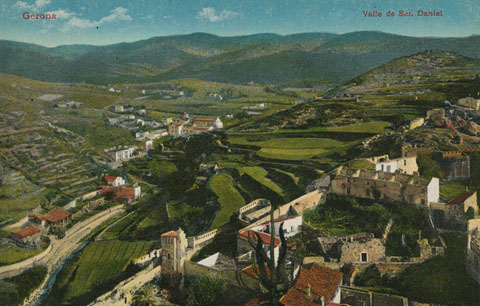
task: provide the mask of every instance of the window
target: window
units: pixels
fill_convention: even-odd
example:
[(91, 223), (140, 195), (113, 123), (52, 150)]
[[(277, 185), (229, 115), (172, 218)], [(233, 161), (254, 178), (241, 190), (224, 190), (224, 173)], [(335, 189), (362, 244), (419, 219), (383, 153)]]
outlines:
[(422, 199), (421, 202), (422, 205), (425, 205), (425, 199)]
[(406, 166), (407, 162), (408, 161), (404, 160), (404, 166)]
[(347, 194), (350, 194), (350, 188), (347, 188)]
[(367, 258), (368, 260), (367, 255), (367, 254), (366, 252), (362, 252), (361, 255), (361, 262), (367, 262)]

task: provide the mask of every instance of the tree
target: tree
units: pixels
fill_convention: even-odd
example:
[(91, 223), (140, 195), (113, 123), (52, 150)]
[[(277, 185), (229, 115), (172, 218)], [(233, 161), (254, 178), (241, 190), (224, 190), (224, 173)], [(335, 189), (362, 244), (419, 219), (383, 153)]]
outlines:
[(263, 242), (259, 234), (255, 232), (257, 240), (256, 243), (249, 237), (247, 238), (255, 253), (255, 257), (253, 260), (253, 269), (262, 285), (268, 292), (268, 300), (270, 305), (278, 305), (281, 297), (293, 286), (296, 275), (293, 274), (296, 269), (294, 261), (287, 272), (286, 263), (287, 245), (283, 229), (283, 222), (280, 224), (279, 231), (280, 242), (279, 251), (277, 262), (275, 262), (275, 243), (274, 208), (273, 204), (270, 213), (270, 236), (269, 257), (263, 247)]
[(225, 294), (227, 289), (226, 284), (223, 280), (210, 277), (206, 275), (194, 279), (191, 284), (188, 291), (188, 304), (194, 306), (211, 306), (218, 305), (221, 297)]

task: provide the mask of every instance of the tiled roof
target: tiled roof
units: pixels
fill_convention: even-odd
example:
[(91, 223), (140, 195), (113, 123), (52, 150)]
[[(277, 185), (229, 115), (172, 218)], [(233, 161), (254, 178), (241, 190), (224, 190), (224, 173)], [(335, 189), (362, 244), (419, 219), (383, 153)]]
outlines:
[(462, 194), (451, 200), (446, 204), (449, 205), (458, 205), (462, 204), (469, 198), (477, 192), (471, 191)]
[(113, 192), (115, 196), (115, 199), (127, 200), (125, 201), (130, 202), (134, 199), (135, 195), (135, 189), (131, 187), (120, 187), (104, 186), (99, 189), (99, 193), (103, 195), (104, 194), (109, 192)]
[[(326, 305), (336, 305), (330, 302), (334, 296), (336, 291), (341, 284), (342, 276), (341, 272), (324, 267), (317, 264), (314, 264), (309, 266), (302, 266), (297, 280), (294, 286), (280, 299), (280, 303), (286, 306), (310, 306), (319, 305), (322, 296), (324, 297)], [(307, 296), (307, 287), (310, 286), (310, 297)]]
[[(270, 236), (269, 234), (251, 230), (245, 230), (247, 231), (243, 231), (238, 234), (240, 238), (247, 240), (249, 236), (255, 243), (257, 240), (257, 235), (254, 233), (258, 233), (264, 245), (270, 245)], [(274, 246), (277, 247), (281, 242), (279, 238), (275, 236), (274, 241)]]
[(194, 122), (215, 122), (216, 119), (208, 118), (196, 118), (195, 117)]
[(30, 226), (30, 227), (25, 228), (13, 234), (13, 237), (19, 239), (20, 239), (35, 235), (36, 234), (41, 232), (34, 226)]
[[(254, 270), (252, 265), (251, 265), (241, 271), (245, 274), (250, 277), (254, 279), (258, 279), (257, 272), (259, 273), (259, 270), (257, 266), (256, 271), (256, 273)], [(267, 266), (266, 268), (266, 272), (267, 276), (269, 276), (270, 272)]]
[(62, 209), (58, 208), (46, 214), (43, 218), (49, 222), (54, 223), (58, 222), (70, 216), (70, 213), (67, 212)]
[(171, 231), (164, 233), (160, 236), (165, 237), (177, 237), (177, 233), (176, 235), (175, 231)]
[(104, 179), (107, 183), (110, 183), (116, 180), (117, 178), (117, 176), (112, 176), (106, 175), (105, 174)]

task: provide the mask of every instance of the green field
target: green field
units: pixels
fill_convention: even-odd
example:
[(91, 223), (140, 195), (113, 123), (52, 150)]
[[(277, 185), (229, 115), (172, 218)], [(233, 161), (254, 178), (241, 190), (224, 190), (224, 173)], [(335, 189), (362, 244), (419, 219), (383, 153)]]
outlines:
[(92, 242), (81, 251), (72, 262), (67, 265), (59, 274), (50, 294), (45, 302), (45, 305), (59, 305), (67, 301), (72, 304), (81, 304), (94, 297), (101, 291), (107, 290), (127, 276), (127, 267), (132, 260), (141, 256), (149, 252), (153, 244), (150, 242), (125, 242), (114, 240)]
[(209, 181), (210, 187), (217, 197), (220, 204), (221, 208), (211, 226), (212, 229), (217, 228), (229, 222), (230, 216), (234, 214), (239, 208), (245, 204), (245, 200), (239, 192), (234, 186), (234, 182), (231, 176), (222, 173), (213, 176)]
[(4, 306), (16, 306), (21, 304), (25, 298), (29, 296), (33, 290), (35, 290), (41, 283), (45, 277), (47, 273), (47, 268), (43, 266), (37, 266), (30, 269), (17, 276), (8, 279), (0, 280), (0, 293), (1, 299), (0, 304)]
[(48, 247), (49, 243), (43, 240), (41, 247), (37, 249), (26, 249), (15, 246), (11, 244), (4, 244), (0, 245), (0, 266), (13, 264), (14, 263), (19, 262), (28, 258), (30, 258), (39, 254), (45, 250)]
[(291, 160), (299, 160), (315, 158), (322, 159), (327, 159), (331, 155), (339, 155), (344, 154), (349, 148), (358, 143), (358, 141), (343, 142), (327, 138), (287, 137), (273, 138), (262, 141), (251, 141), (246, 137), (232, 137), (228, 139), (231, 144), (250, 145), (257, 146), (261, 148), (257, 153), (259, 156), (267, 158)]
[[(159, 201), (158, 203), (139, 208), (109, 228), (101, 237), (102, 240), (117, 239), (130, 241), (139, 240), (156, 240), (164, 232), (170, 229), (165, 205)], [(148, 201), (155, 201), (157, 200), (153, 197)]]

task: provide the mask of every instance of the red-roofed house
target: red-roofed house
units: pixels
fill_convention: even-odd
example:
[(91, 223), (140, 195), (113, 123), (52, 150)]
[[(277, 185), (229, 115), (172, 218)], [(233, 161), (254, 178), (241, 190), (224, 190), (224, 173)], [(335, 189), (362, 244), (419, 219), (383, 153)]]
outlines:
[(109, 185), (114, 186), (116, 187), (125, 185), (125, 181), (122, 177), (116, 176), (105, 175), (103, 178), (104, 181)]
[(38, 229), (34, 226), (30, 226), (28, 227), (23, 229), (17, 232), (12, 235), (13, 240), (19, 245), (22, 246), (36, 247), (40, 246), (41, 242), (40, 237), (41, 239), (41, 233), (39, 229)]
[[(252, 230), (243, 230), (245, 231), (240, 231), (237, 237), (237, 251), (240, 257), (245, 258), (243, 259), (251, 258), (252, 252), (253, 250), (248, 240), (250, 239), (255, 242), (258, 240), (257, 233), (261, 240), (265, 250), (269, 255), (270, 247), (270, 234), (256, 231)], [(279, 246), (281, 242), (279, 237), (274, 237), (274, 247), (275, 247), (274, 251), (275, 259), (277, 259), (279, 252)]]
[(303, 265), (294, 286), (280, 299), (280, 304), (287, 306), (312, 306), (319, 305), (332, 306), (340, 304), (340, 286), (342, 282), (342, 278), (343, 274), (341, 272), (324, 267), (317, 264)]
[(111, 194), (113, 195), (113, 199), (117, 201), (126, 201), (127, 203), (131, 203), (136, 199), (140, 197), (141, 193), (141, 191), (140, 186), (130, 187), (121, 187), (107, 186), (103, 186), (98, 190), (99, 194), (104, 195)]
[(63, 228), (68, 224), (71, 222), (71, 215), (70, 213), (63, 210), (64, 209), (57, 208), (44, 215), (43, 218), (46, 222), (48, 226), (56, 228)]

